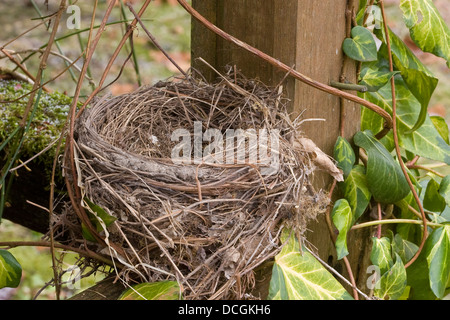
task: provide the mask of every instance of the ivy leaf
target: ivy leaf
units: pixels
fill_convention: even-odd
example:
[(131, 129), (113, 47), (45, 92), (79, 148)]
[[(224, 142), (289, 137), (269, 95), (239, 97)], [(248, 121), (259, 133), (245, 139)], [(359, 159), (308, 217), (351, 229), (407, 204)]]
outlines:
[(339, 136), (335, 144), (334, 149), (334, 158), (337, 162), (338, 167), (343, 170), (344, 178), (348, 175), (352, 169), (355, 162), (355, 155), (352, 147), (348, 141), (344, 137)]
[(141, 283), (132, 287), (124, 292), (119, 298), (119, 300), (181, 300), (181, 291), (178, 282), (174, 281), (160, 281), (162, 282), (145, 283)]
[(347, 242), (347, 231), (351, 228), (353, 220), (353, 216), (351, 208), (347, 200), (345, 199), (340, 199), (335, 202), (331, 215), (332, 220), (339, 232), (336, 241), (337, 259), (339, 260), (348, 255)]
[(406, 25), (410, 30), (411, 38), (421, 50), (428, 52), (443, 58), (447, 61), (447, 66), (450, 67), (450, 30), (436, 8), (431, 0), (401, 0), (400, 7), (403, 13), (403, 17)]
[(435, 212), (442, 212), (445, 208), (446, 204), (445, 199), (439, 192), (440, 186), (434, 179), (431, 179), (428, 183), (426, 189), (423, 200), (423, 205), (425, 209)]
[(409, 299), (414, 300), (436, 300), (436, 297), (430, 288), (429, 271), (424, 250), (423, 249), (419, 256), (407, 270), (407, 283), (410, 288), (410, 294)]
[(383, 274), (391, 268), (393, 264), (393, 260), (391, 254), (391, 246), (390, 239), (386, 237), (383, 237), (379, 239), (376, 237), (371, 238), (373, 242), (370, 259), (373, 264), (379, 267), (381, 275)]
[(449, 206), (450, 208), (450, 175), (446, 175), (441, 181), (439, 189), (439, 193), (444, 199), (448, 207)]
[(343, 43), (343, 50), (346, 55), (351, 58), (358, 61), (373, 61), (377, 60), (377, 47), (374, 39), (371, 32), (367, 29), (361, 26), (355, 26), (351, 31), (352, 38), (346, 38)]
[(406, 287), (407, 281), (407, 273), (401, 258), (398, 254), (395, 254), (396, 258), (395, 264), (386, 272), (382, 275), (379, 281), (374, 290), (374, 295), (384, 300), (397, 300), (403, 293)]
[(450, 279), (450, 225), (448, 225), (435, 229), (430, 235), (425, 246), (426, 258), (429, 269), (429, 277), (431, 290), (439, 299), (443, 298), (447, 283)]
[[(106, 210), (99, 206), (95, 204), (86, 197), (84, 197), (84, 201), (87, 205), (88, 210), (87, 213), (90, 220), (93, 226), (95, 226), (96, 230), (100, 232), (105, 229), (118, 219), (117, 218), (109, 214)], [(81, 225), (83, 238), (89, 241), (95, 242), (97, 241), (83, 222)]]
[(440, 135), (444, 140), (447, 144), (450, 144), (449, 135), (449, 128), (444, 118), (440, 116), (430, 116), (430, 118), (433, 124)]
[(408, 262), (415, 255), (418, 250), (419, 247), (415, 244), (414, 243), (407, 240), (403, 239), (399, 233), (396, 233), (392, 242), (392, 250), (399, 255), (404, 263)]
[(292, 233), (288, 230), (284, 229), (281, 235), (281, 240), (284, 244), (287, 240), (280, 253), (276, 256), (272, 272), (272, 277), (270, 282), (268, 299), (273, 300), (352, 300), (351, 296), (335, 278), (304, 248), (301, 254), (299, 250), (299, 244)]
[(22, 268), (20, 264), (10, 252), (6, 250), (0, 249), (0, 289), (6, 287), (16, 288), (20, 284), (22, 273)]
[[(450, 147), (442, 138), (427, 114), (425, 121), (421, 127), (412, 133), (408, 133), (414, 125), (416, 116), (420, 111), (421, 105), (405, 85), (404, 81), (400, 78), (396, 77), (395, 81), (396, 89), (397, 113), (397, 120), (399, 141), (399, 145), (403, 148), (412, 153), (428, 159), (444, 162), (450, 165)], [(392, 114), (392, 97), (390, 85), (386, 85), (377, 92), (367, 92), (361, 95), (365, 99), (376, 104)], [(383, 119), (371, 110), (363, 110), (361, 124), (362, 122), (362, 129), (374, 132), (378, 132), (382, 129), (383, 123)]]
[(91, 215), (90, 214), (90, 218), (93, 223), (97, 228), (98, 232), (102, 230), (102, 228), (100, 220), (104, 223), (106, 227), (107, 227), (117, 220), (117, 218), (113, 216), (106, 212), (106, 210), (99, 206), (93, 203), (86, 197), (83, 199), (92, 211), (90, 212), (96, 213)]
[(368, 187), (375, 200), (382, 203), (394, 203), (404, 198), (410, 191), (409, 186), (398, 163), (393, 158), (383, 145), (373, 136), (372, 132), (367, 131), (362, 132), (360, 131), (355, 134), (354, 139), (355, 144), (365, 149), (368, 155), (367, 168), (366, 172)]
[(344, 196), (347, 200), (352, 210), (353, 216), (353, 224), (363, 214), (367, 207), (370, 201), (371, 194), (368, 188), (367, 181), (365, 173), (365, 168), (361, 165), (356, 165), (350, 172), (350, 173), (341, 185)]
[[(408, 130), (408, 134), (416, 130), (422, 125), (426, 119), (428, 105), (432, 95), (437, 85), (438, 80), (422, 63), (411, 51), (399, 37), (388, 28), (391, 45), (391, 51), (394, 64), (396, 68), (400, 71), (405, 83), (407, 87), (420, 103), (420, 110), (418, 114), (412, 114), (417, 118), (413, 120), (414, 125)], [(388, 59), (387, 45), (383, 44), (380, 49), (380, 55), (387, 59)], [(384, 31), (381, 31), (383, 34), (384, 43), (386, 43)]]
[[(421, 227), (418, 225), (407, 223), (403, 224), (397, 224), (396, 229), (397, 233), (400, 234), (403, 239), (414, 242), (415, 243), (419, 243), (421, 239)], [(413, 207), (414, 209), (419, 210), (415, 199), (411, 191), (407, 197), (394, 204), (400, 209), (400, 214), (399, 218), (404, 219), (413, 219), (418, 218), (409, 210), (409, 206)]]
[(388, 83), (392, 76), (401, 72), (399, 71), (388, 72), (370, 68), (363, 68), (360, 75), (361, 79), (359, 84), (366, 86), (369, 92), (375, 92), (377, 91)]

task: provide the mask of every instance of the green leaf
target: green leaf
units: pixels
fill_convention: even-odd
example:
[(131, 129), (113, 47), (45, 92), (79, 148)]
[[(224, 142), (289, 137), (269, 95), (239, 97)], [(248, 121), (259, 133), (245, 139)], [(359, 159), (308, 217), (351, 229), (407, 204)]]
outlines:
[(421, 50), (428, 52), (443, 58), (447, 61), (447, 66), (450, 67), (450, 30), (431, 0), (401, 0), (400, 7), (403, 12), (403, 17), (406, 25), (410, 30), (411, 38)]
[[(425, 121), (421, 127), (412, 133), (408, 133), (412, 128), (416, 120), (416, 116), (420, 111), (421, 105), (414, 96), (408, 89), (402, 79), (396, 77), (395, 81), (396, 87), (397, 115), (397, 123), (398, 129), (399, 145), (412, 153), (428, 159), (444, 162), (450, 165), (450, 147), (441, 137), (427, 114)], [(387, 85), (376, 92), (367, 92), (361, 95), (365, 99), (376, 104), (392, 114), (392, 98), (390, 85)], [(363, 110), (362, 117), (362, 129), (374, 132), (378, 132), (382, 129), (383, 119), (371, 110)]]
[(435, 300), (436, 298), (430, 287), (429, 270), (426, 259), (425, 250), (422, 250), (419, 256), (407, 269), (407, 285), (411, 287), (409, 299), (412, 300)]
[(352, 147), (348, 141), (344, 137), (339, 136), (335, 144), (334, 149), (334, 158), (337, 162), (338, 167), (343, 170), (344, 178), (348, 175), (352, 169), (355, 162), (355, 155)]
[(356, 20), (358, 25), (362, 25), (363, 23), (364, 18), (366, 10), (367, 2), (369, 0), (359, 0), (359, 7), (358, 12), (356, 16)]
[(440, 135), (447, 144), (450, 144), (449, 135), (449, 128), (444, 118), (439, 116), (430, 116), (430, 118), (434, 126)]
[(106, 227), (107, 227), (117, 220), (117, 218), (113, 216), (108, 213), (104, 209), (97, 205), (93, 203), (86, 197), (85, 196), (84, 200), (91, 210), (90, 213), (92, 213), (89, 217), (93, 224), (97, 227), (97, 231), (99, 231), (103, 230), (101, 223), (102, 222), (104, 223)]
[[(89, 219), (98, 232), (100, 232), (105, 229), (118, 219), (106, 212), (106, 210), (97, 205), (93, 203), (85, 196), (84, 201), (87, 205), (87, 212)], [(88, 228), (84, 223), (81, 224), (82, 230), (82, 234), (83, 238), (89, 241), (95, 242), (97, 241)]]
[(404, 263), (406, 263), (415, 255), (418, 250), (419, 247), (415, 244), (414, 243), (407, 240), (403, 239), (399, 233), (396, 233), (392, 242), (392, 250), (399, 255)]
[[(396, 227), (396, 232), (404, 239), (418, 244), (421, 240), (421, 226), (414, 224), (406, 223), (404, 224), (398, 224)], [(407, 197), (394, 204), (400, 209), (400, 214), (399, 218), (404, 219), (416, 219), (417, 217), (409, 210), (409, 206), (413, 207), (414, 209), (419, 210), (416, 201), (411, 191)]]
[(182, 300), (181, 291), (178, 282), (174, 281), (160, 281), (162, 282), (144, 283), (138, 284), (127, 290), (119, 297), (119, 300)]
[[(414, 132), (416, 130), (422, 125), (426, 119), (428, 105), (431, 97), (437, 85), (438, 80), (422, 63), (411, 51), (399, 37), (389, 29), (392, 56), (395, 67), (401, 72), (401, 75), (407, 87), (420, 103), (420, 108), (418, 113), (413, 114), (414, 119), (413, 124), (408, 133)], [(380, 49), (380, 55), (388, 60), (387, 46), (383, 44)], [(382, 30), (384, 43), (386, 43), (384, 32)]]
[(352, 210), (353, 215), (353, 219), (352, 223), (356, 222), (359, 217), (363, 214), (367, 207), (370, 201), (371, 194), (368, 188), (367, 179), (365, 174), (365, 170), (364, 166), (360, 165), (356, 165), (350, 172), (346, 179), (340, 185), (345, 198), (348, 202)]
[(395, 161), (391, 155), (381, 143), (373, 136), (372, 132), (368, 131), (362, 132), (360, 131), (355, 134), (354, 139), (355, 144), (365, 149), (368, 155), (367, 168), (366, 172), (368, 187), (375, 200), (382, 203), (394, 203), (405, 197), (410, 191), (409, 186), (399, 164)]
[(382, 275), (379, 281), (374, 290), (374, 295), (384, 300), (396, 300), (401, 297), (406, 288), (407, 280), (407, 273), (401, 258), (398, 254), (395, 254), (396, 258), (395, 264), (386, 272)]
[(370, 259), (372, 263), (380, 268), (381, 275), (383, 274), (391, 268), (393, 264), (393, 260), (391, 254), (391, 243), (389, 238), (383, 237), (379, 239), (376, 237), (372, 237), (373, 244), (372, 247)]
[(340, 199), (335, 202), (331, 215), (332, 220), (339, 233), (336, 240), (337, 259), (339, 260), (348, 255), (347, 242), (347, 231), (351, 228), (353, 220), (353, 216), (351, 208), (347, 200), (345, 199)]
[(377, 91), (388, 83), (392, 76), (396, 74), (400, 73), (400, 71), (396, 71), (390, 72), (383, 71), (366, 67), (367, 68), (363, 68), (360, 75), (361, 77), (359, 84), (366, 86), (369, 92), (375, 92)]
[(358, 61), (373, 61), (377, 60), (377, 49), (376, 44), (371, 32), (367, 29), (361, 26), (355, 26), (351, 31), (352, 38), (346, 38), (343, 43), (343, 50), (346, 55), (351, 58)]
[(439, 193), (444, 199), (448, 207), (449, 206), (450, 208), (450, 175), (446, 175), (441, 181), (439, 189)]
[(423, 204), (424, 208), (430, 211), (437, 212), (442, 212), (445, 208), (446, 204), (445, 199), (439, 192), (440, 185), (433, 179), (432, 179), (428, 182), (427, 187), (424, 196), (423, 200)]
[(448, 225), (435, 229), (430, 235), (425, 246), (426, 258), (429, 269), (429, 277), (431, 290), (439, 299), (443, 298), (447, 283), (448, 283), (450, 275), (450, 225)]
[(335, 278), (304, 248), (301, 254), (299, 250), (299, 244), (292, 233), (288, 230), (284, 229), (281, 236), (281, 241), (285, 244), (280, 253), (276, 256), (272, 272), (272, 277), (270, 282), (268, 299), (273, 300), (352, 300), (351, 296)]
[(20, 264), (10, 252), (6, 250), (0, 249), (0, 289), (5, 287), (9, 287), (16, 288), (20, 283), (22, 275), (22, 268)]

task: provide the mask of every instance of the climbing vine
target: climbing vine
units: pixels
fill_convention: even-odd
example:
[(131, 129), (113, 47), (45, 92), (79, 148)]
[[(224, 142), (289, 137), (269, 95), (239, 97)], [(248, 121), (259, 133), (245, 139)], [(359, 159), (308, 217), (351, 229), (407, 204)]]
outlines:
[[(450, 294), (450, 176), (448, 168), (450, 160), (449, 130), (444, 118), (428, 115), (428, 105), (439, 81), (396, 34), (388, 27), (383, 0), (359, 0), (359, 8), (352, 17), (352, 29), (342, 45), (346, 58), (355, 60), (358, 65), (358, 84), (341, 83), (330, 85), (315, 81), (277, 60), (222, 31), (204, 18), (184, 0), (177, 0), (192, 16), (218, 35), (256, 55), (295, 78), (317, 89), (357, 103), (361, 105), (361, 129), (350, 142), (340, 135), (336, 140), (333, 156), (343, 173), (343, 181), (331, 185), (330, 194), (335, 199), (328, 213), (328, 226), (335, 245), (337, 260), (342, 260), (347, 268), (349, 279), (343, 277), (300, 243), (289, 230), (283, 230), (280, 239), (284, 246), (274, 260), (269, 290), (268, 299), (441, 299)], [(411, 38), (421, 50), (445, 59), (450, 68), (450, 31), (431, 0), (401, 0), (400, 5), (405, 25), (410, 31)], [(360, 228), (372, 228), (371, 273), (367, 283), (369, 293), (357, 287), (347, 259), (349, 252), (347, 240), (350, 233)], [(135, 292), (150, 299), (160, 296), (179, 299), (179, 284), (173, 280), (159, 283), (143, 284), (122, 295), (123, 299), (137, 298)], [(9, 251), (0, 249), (0, 287), (15, 287), (20, 284), (21, 266)], [(26, 121), (28, 113), (33, 113), (40, 101), (43, 89), (42, 78), (43, 66), (32, 89), (33, 94), (26, 108), (21, 129), (28, 128)], [(77, 101), (81, 87), (79, 83), (70, 111), (69, 144), (72, 140)], [(101, 88), (108, 71), (121, 48), (119, 47), (111, 60), (98, 86), (83, 105), (81, 111)], [(140, 20), (139, 15), (132, 11), (136, 18), (123, 39), (122, 46)], [(92, 204), (91, 208), (102, 220), (102, 209)], [(80, 80), (87, 73), (87, 62), (81, 71)], [(357, 89), (357, 95), (346, 92), (344, 88)], [(352, 288), (352, 295), (343, 287), (342, 282)], [(88, 51), (86, 57), (88, 63), (94, 51)], [(9, 166), (2, 176), (3, 182), (9, 170)], [(86, 227), (85, 234), (90, 235), (90, 230)], [(95, 49), (98, 38), (92, 42)], [(106, 15), (101, 27), (106, 25)]]
[[(384, 130), (383, 119), (371, 110), (362, 109), (361, 130), (354, 137), (354, 142), (361, 150), (363, 162), (357, 161), (351, 145), (340, 136), (336, 142), (334, 155), (344, 173), (345, 179), (338, 187), (342, 198), (335, 203), (331, 213), (333, 222), (339, 233), (338, 238), (355, 228), (377, 226), (378, 231), (374, 233), (371, 261), (378, 269), (378, 277), (373, 284), (373, 296), (383, 299), (415, 298), (420, 299), (440, 299), (449, 293), (450, 279), (450, 257), (448, 251), (450, 243), (450, 209), (449, 186), (450, 176), (427, 167), (434, 162), (441, 164), (444, 173), (450, 162), (450, 151), (447, 126), (444, 119), (438, 116), (430, 117), (427, 112), (429, 102), (438, 81), (405, 44), (388, 26), (382, 0), (371, 4), (366, 1), (360, 1), (361, 8), (356, 17), (357, 25), (352, 28), (352, 38), (345, 39), (343, 49), (346, 55), (359, 62), (361, 67), (358, 83), (366, 87), (359, 95), (388, 111), (393, 117), (393, 130)], [(431, 1), (404, 1), (400, 3), (404, 20), (416, 45), (422, 50), (444, 58), (450, 67), (450, 32)], [(360, 223), (361, 212), (368, 212), (371, 206), (377, 208), (378, 220), (367, 223)], [(335, 241), (339, 259), (348, 254), (345, 241)], [(395, 226), (382, 234), (380, 225), (392, 222)], [(416, 165), (422, 157), (428, 165)], [(369, 30), (367, 21), (373, 27)], [(366, 15), (371, 17), (364, 22)], [(384, 216), (389, 210), (390, 216)]]

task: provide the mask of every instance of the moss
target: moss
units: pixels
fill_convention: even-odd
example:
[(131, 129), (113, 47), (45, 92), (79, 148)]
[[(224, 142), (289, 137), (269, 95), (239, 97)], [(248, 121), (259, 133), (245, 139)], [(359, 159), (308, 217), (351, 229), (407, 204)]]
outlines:
[[(59, 137), (65, 122), (70, 106), (72, 99), (65, 95), (57, 92), (51, 93), (42, 92), (37, 110), (35, 112), (29, 128), (25, 134), (25, 138), (20, 153), (19, 158), (23, 161), (36, 154), (42, 150)], [(29, 96), (28, 95), (16, 101), (15, 100), (23, 96), (32, 89), (32, 85), (23, 81), (13, 80), (0, 80), (0, 120), (0, 143), (6, 140), (18, 126), (22, 119)], [(38, 161), (43, 163), (44, 167), (50, 172), (56, 150), (56, 144), (49, 150), (38, 157)], [(2, 151), (8, 154), (14, 151), (12, 145), (14, 145), (14, 138)], [(10, 103), (5, 103), (5, 101), (15, 101)], [(37, 99), (37, 94), (34, 98)]]

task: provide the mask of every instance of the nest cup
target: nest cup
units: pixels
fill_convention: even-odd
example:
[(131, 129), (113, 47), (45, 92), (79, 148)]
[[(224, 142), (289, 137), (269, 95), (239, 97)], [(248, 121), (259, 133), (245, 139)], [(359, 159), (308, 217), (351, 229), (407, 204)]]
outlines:
[(281, 87), (271, 88), (255, 80), (249, 80), (238, 74), (230, 72), (211, 84), (192, 77), (160, 82), (153, 86), (145, 86), (132, 93), (101, 99), (83, 112), (76, 125), (75, 159), (77, 170), (77, 183), (83, 194), (83, 205), (90, 213), (98, 216), (91, 206), (96, 204), (112, 218), (113, 222), (102, 221), (99, 233), (106, 240), (104, 245), (86, 240), (74, 211), (68, 206), (63, 221), (72, 221), (72, 243), (81, 246), (88, 245), (89, 249), (109, 256), (123, 265), (116, 271), (119, 277), (127, 283), (178, 280), (184, 299), (226, 299), (263, 298), (250, 294), (255, 282), (254, 269), (278, 253), (282, 244), (277, 240), (282, 227), (289, 226), (302, 238), (308, 219), (314, 218), (327, 207), (328, 199), (322, 192), (315, 192), (310, 185), (311, 176), (315, 169), (309, 154), (297, 143), (302, 131), (300, 118), (293, 120), (287, 110), (287, 100), (281, 96)]

